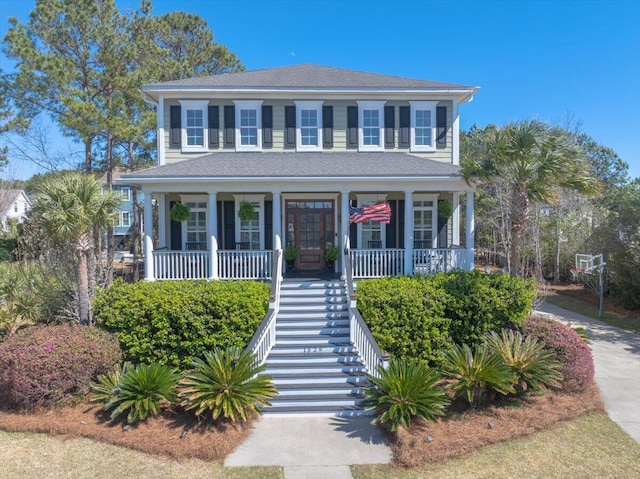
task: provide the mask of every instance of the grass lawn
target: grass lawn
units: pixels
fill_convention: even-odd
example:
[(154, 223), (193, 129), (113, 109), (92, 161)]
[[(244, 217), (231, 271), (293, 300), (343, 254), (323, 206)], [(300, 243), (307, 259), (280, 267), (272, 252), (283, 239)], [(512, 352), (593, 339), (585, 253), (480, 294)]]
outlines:
[(585, 301), (573, 297), (555, 293), (550, 293), (545, 300), (550, 303), (601, 321), (605, 323), (631, 332), (640, 333), (640, 320), (639, 318), (612, 311), (608, 311), (606, 305), (602, 318), (598, 318), (598, 310), (597, 306)]
[(519, 479), (550, 479), (554, 478), (591, 479), (634, 479), (640, 477), (640, 445), (631, 438), (616, 424), (602, 413), (593, 413), (578, 419), (563, 423), (559, 426), (518, 440), (487, 446), (469, 455), (441, 463), (427, 465), (410, 469), (403, 469), (387, 465), (358, 465), (351, 468), (355, 479), (415, 479), (419, 478), (458, 479), (470, 478), (479, 479)]
[(190, 459), (179, 462), (169, 458), (151, 455), (121, 447), (82, 438), (64, 440), (59, 437), (53, 437), (43, 434), (19, 433), (8, 433), (0, 430), (0, 478), (7, 479), (52, 478), (61, 479), (157, 479), (195, 479), (199, 478), (216, 479), (259, 479), (284, 478), (283, 469), (279, 467), (262, 467), (226, 468), (218, 464), (195, 459)]

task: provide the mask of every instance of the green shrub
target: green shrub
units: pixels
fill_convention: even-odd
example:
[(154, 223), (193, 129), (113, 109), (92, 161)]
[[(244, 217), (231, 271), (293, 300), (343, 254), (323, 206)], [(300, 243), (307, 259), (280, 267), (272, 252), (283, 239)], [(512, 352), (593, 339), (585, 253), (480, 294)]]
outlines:
[(394, 277), (362, 281), (358, 283), (358, 308), (381, 349), (391, 354), (393, 358), (413, 358), (425, 360), (431, 364), (438, 364), (442, 358), (442, 354), (450, 345), (449, 322), (444, 316), (444, 306), (446, 298), (442, 289), (438, 289), (426, 278)]
[(361, 281), (358, 285), (358, 308), (380, 347), (396, 358), (419, 358), (427, 361), (432, 365), (440, 364), (444, 352), (453, 344), (474, 344), (482, 340), (484, 334), (490, 331), (501, 331), (504, 327), (519, 326), (530, 311), (535, 297), (535, 283), (506, 275), (488, 275), (475, 271), (469, 272), (457, 271), (421, 277), (396, 277)]
[(465, 396), (470, 406), (474, 408), (487, 402), (490, 398), (490, 394), (495, 392), (505, 395), (516, 392), (513, 386), (517, 377), (499, 354), (493, 354), (488, 346), (483, 343), (475, 344), (473, 351), (467, 344), (456, 345), (446, 353), (442, 366), (442, 373), (455, 381), (450, 386), (457, 396)]
[(74, 325), (43, 325), (29, 327), (21, 330), (0, 344), (0, 405), (16, 408), (48, 407), (66, 404), (89, 392), (91, 382), (100, 374), (105, 373), (121, 362), (122, 357), (117, 339), (112, 335), (95, 327)]
[(374, 423), (390, 423), (391, 431), (396, 431), (399, 424), (408, 429), (414, 418), (418, 418), (430, 421), (435, 421), (436, 417), (443, 415), (445, 409), (449, 403), (445, 389), (436, 385), (441, 378), (435, 370), (431, 369), (422, 361), (414, 359), (391, 360), (388, 367), (380, 371), (380, 379), (369, 375), (369, 380), (372, 384), (366, 391), (367, 398), (365, 402), (367, 409), (374, 409), (376, 416)]
[(531, 388), (535, 391), (541, 390), (544, 385), (559, 388), (562, 383), (561, 365), (555, 358), (555, 352), (545, 348), (544, 343), (531, 336), (524, 336), (518, 331), (504, 329), (499, 336), (495, 331), (485, 335), (485, 341), (494, 353), (500, 355), (504, 361), (517, 376), (515, 387), (518, 392), (525, 392)]
[(93, 392), (91, 398), (91, 402), (95, 402), (100, 403), (103, 407), (110, 402), (118, 391), (122, 377), (132, 366), (131, 362), (125, 361), (121, 366), (103, 375), (98, 376), (96, 382), (91, 383), (91, 388)]
[(14, 238), (0, 238), (0, 262), (7, 262), (15, 260), (15, 254), (17, 246), (17, 240)]
[(253, 335), (267, 311), (268, 305), (269, 286), (264, 283), (245, 281), (241, 282), (205, 281), (177, 281), (173, 282), (139, 282), (132, 284), (117, 282), (111, 287), (103, 291), (96, 299), (94, 307), (98, 323), (117, 334), (127, 360), (137, 363), (149, 363), (156, 362), (174, 367), (182, 370), (188, 368), (194, 358), (215, 347), (245, 346)]
[[(112, 411), (110, 417), (113, 419), (127, 412), (127, 424), (143, 421), (150, 415), (157, 415), (161, 409), (170, 406), (176, 397), (176, 387), (179, 376), (174, 370), (167, 366), (156, 363), (151, 364), (140, 364), (133, 367), (124, 366), (121, 370), (115, 370), (109, 375), (99, 378), (97, 383), (91, 385), (95, 392), (93, 400), (100, 403), (105, 411)], [(107, 390), (112, 387), (110, 392)]]
[(265, 365), (258, 366), (255, 355), (240, 348), (231, 346), (225, 349), (218, 349), (204, 353), (204, 359), (196, 358), (192, 363), (193, 369), (186, 372), (179, 385), (179, 391), (182, 406), (187, 410), (193, 410), (198, 417), (206, 411), (211, 414), (211, 418), (215, 420), (221, 417), (235, 422), (241, 419), (245, 422), (251, 413), (259, 413), (258, 404), (271, 405), (267, 400), (278, 394), (270, 376), (257, 375), (266, 369)]
[(584, 389), (593, 382), (595, 372), (592, 354), (588, 345), (573, 328), (548, 318), (537, 316), (531, 316), (526, 319), (523, 328), (524, 334), (544, 342), (546, 347), (554, 351), (557, 359), (561, 365), (561, 371), (563, 378), (563, 389), (570, 391), (576, 391)]

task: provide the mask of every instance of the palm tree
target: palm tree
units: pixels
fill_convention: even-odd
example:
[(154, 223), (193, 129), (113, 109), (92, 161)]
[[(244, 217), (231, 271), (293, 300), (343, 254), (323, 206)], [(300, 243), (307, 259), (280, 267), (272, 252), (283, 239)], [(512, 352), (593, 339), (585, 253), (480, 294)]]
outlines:
[(474, 134), (474, 139), (483, 143), (463, 149), (462, 173), (466, 181), (492, 182), (499, 179), (507, 184), (510, 192), (509, 207), (511, 237), (509, 250), (511, 274), (516, 276), (520, 270), (520, 250), (521, 234), (529, 219), (529, 208), (531, 204), (556, 204), (560, 187), (587, 194), (593, 194), (599, 191), (599, 183), (590, 173), (584, 152), (573, 140), (570, 134), (563, 129), (535, 120), (526, 120), (508, 124), (501, 128), (487, 127), (480, 139)]
[(92, 176), (75, 172), (71, 172), (63, 175), (48, 178), (42, 183), (35, 208), (45, 232), (63, 245), (69, 245), (74, 249), (76, 260), (76, 272), (79, 307), (79, 320), (83, 323), (90, 323), (91, 299), (89, 293), (88, 257), (92, 254), (94, 246), (94, 230), (110, 225), (115, 216), (120, 200), (116, 194), (110, 191), (102, 192), (100, 183)]

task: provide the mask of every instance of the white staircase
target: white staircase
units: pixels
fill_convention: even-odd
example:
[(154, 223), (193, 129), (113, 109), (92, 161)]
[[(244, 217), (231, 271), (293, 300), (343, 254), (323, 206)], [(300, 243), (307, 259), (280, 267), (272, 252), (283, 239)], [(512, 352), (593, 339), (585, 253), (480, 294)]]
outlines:
[(276, 341), (267, 358), (265, 374), (271, 375), (280, 395), (270, 401), (273, 406), (262, 409), (265, 415), (328, 415), (349, 416), (362, 415), (366, 412), (359, 407), (364, 395), (363, 387), (366, 383), (365, 369), (354, 346), (350, 342), (349, 301), (344, 281), (334, 280), (284, 280), (280, 290), (280, 307), (276, 319)]

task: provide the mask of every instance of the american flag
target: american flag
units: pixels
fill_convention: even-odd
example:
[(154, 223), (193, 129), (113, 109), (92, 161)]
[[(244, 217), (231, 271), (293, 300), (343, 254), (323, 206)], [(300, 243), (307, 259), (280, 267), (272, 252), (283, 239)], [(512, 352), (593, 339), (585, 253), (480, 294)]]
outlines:
[(381, 223), (390, 223), (391, 219), (391, 209), (388, 203), (375, 204), (375, 205), (360, 207), (350, 207), (350, 223), (362, 223), (368, 221), (377, 221)]

